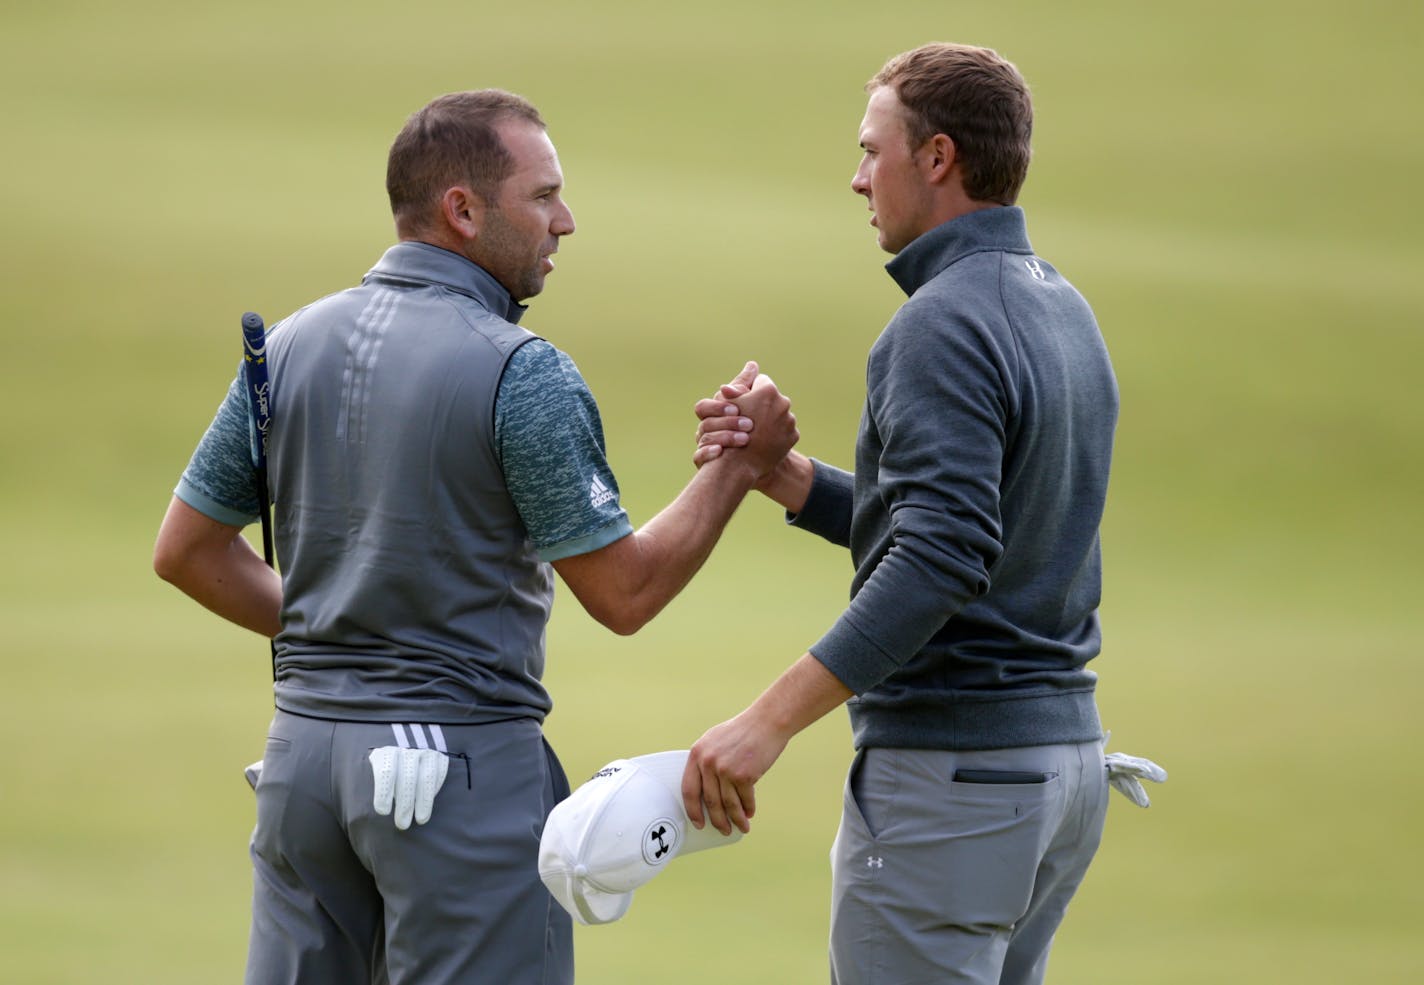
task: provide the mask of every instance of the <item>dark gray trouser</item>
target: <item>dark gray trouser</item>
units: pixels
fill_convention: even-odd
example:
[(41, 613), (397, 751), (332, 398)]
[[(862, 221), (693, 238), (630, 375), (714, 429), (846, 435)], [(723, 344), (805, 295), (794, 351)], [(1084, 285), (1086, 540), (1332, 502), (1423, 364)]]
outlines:
[(970, 752), (872, 748), (858, 752), (848, 775), (841, 824), (831, 854), (833, 888), (830, 945), (832, 985), (1036, 985), (1043, 981), (1053, 936), (1101, 841), (1108, 791), (1101, 743), (1091, 743)]
[(440, 727), (452, 761), (429, 822), (400, 832), (390, 817), (374, 813), (370, 749), (396, 744), (390, 724), (341, 723), (277, 713), (269, 733), (257, 795), (257, 822), (250, 847), (254, 866), (253, 917), (246, 980), (249, 985), (477, 985), (566, 985), (573, 981), (571, 920), (546, 891), (537, 873), (537, 853), (545, 817), (570, 788), (537, 723), (528, 719), (480, 725)]

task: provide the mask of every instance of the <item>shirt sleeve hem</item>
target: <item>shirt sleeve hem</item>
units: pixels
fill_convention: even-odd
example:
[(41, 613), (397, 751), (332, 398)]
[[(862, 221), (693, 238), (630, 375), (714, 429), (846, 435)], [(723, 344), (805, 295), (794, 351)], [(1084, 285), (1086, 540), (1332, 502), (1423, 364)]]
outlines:
[(814, 468), (811, 488), (800, 513), (786, 512), (786, 521), (790, 526), (808, 531), (841, 546), (849, 546), (849, 532), (853, 493), (853, 476), (847, 472), (812, 458)]
[(858, 695), (870, 689), (899, 669), (900, 664), (851, 624), (847, 616), (842, 616), (809, 652), (848, 688)]
[(633, 532), (633, 526), (625, 513), (611, 523), (589, 534), (536, 549), (536, 553), (542, 561), (551, 562), (597, 550), (625, 537)]
[(176, 497), (198, 512), (220, 523), (237, 527), (245, 527), (257, 519), (257, 515), (237, 510), (220, 503), (199, 489), (185, 478), (181, 478), (174, 492)]

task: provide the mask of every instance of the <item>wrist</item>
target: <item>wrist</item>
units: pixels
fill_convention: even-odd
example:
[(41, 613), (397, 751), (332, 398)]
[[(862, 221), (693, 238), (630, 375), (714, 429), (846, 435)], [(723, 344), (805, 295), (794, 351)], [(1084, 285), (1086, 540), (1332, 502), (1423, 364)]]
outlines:
[(708, 473), (720, 482), (731, 486), (739, 493), (744, 495), (756, 487), (760, 476), (752, 459), (734, 449), (725, 449), (719, 456), (701, 467), (699, 471)]
[(790, 452), (769, 472), (757, 482), (756, 488), (765, 495), (793, 514), (801, 512), (809, 495), (814, 477), (814, 464), (805, 456), (796, 452)]

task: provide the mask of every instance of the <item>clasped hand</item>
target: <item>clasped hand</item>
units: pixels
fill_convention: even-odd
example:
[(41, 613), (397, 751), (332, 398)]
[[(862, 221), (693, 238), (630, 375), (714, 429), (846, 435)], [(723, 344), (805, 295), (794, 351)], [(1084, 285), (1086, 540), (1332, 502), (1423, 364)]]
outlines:
[(721, 386), (713, 397), (698, 401), (694, 410), (699, 419), (697, 434), (698, 446), (692, 459), (699, 468), (721, 456), (725, 449), (735, 449), (752, 458), (758, 477), (764, 477), (780, 463), (799, 439), (795, 415), (790, 411), (791, 401), (780, 392), (771, 378), (761, 373), (756, 361), (749, 361), (741, 372), (730, 382)]

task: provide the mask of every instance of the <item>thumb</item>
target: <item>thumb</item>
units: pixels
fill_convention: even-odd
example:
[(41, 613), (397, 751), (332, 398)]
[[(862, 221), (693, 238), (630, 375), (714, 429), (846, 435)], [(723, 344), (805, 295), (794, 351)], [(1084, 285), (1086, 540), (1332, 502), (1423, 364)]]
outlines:
[(728, 385), (733, 386), (739, 386), (746, 389), (750, 389), (758, 375), (759, 371), (759, 367), (756, 361), (748, 361), (743, 369)]

